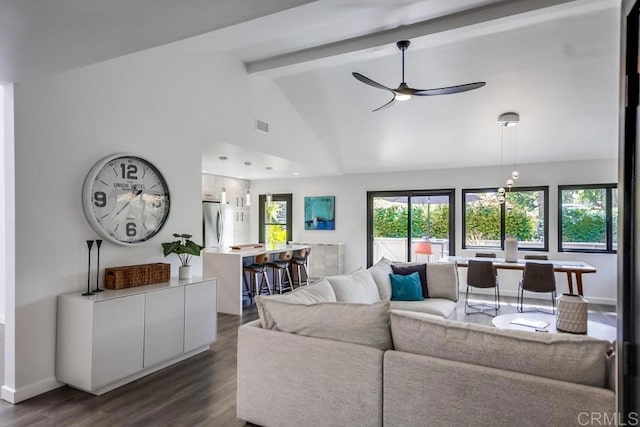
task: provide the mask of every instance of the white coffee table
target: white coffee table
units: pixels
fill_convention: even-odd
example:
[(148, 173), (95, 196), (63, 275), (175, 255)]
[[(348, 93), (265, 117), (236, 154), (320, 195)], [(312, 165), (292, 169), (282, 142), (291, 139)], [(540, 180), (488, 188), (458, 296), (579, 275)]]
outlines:
[[(496, 327), (502, 329), (523, 330), (533, 332), (537, 331), (535, 327), (530, 327), (511, 323), (511, 321), (519, 318), (526, 319), (543, 321), (548, 323), (548, 326), (541, 328), (551, 333), (561, 333), (556, 328), (556, 316), (550, 314), (535, 312), (527, 313), (515, 313), (500, 315), (493, 318), (491, 323)], [(593, 321), (588, 321), (587, 330), (587, 335), (594, 338), (610, 341), (612, 342), (616, 340), (617, 333), (614, 327)]]

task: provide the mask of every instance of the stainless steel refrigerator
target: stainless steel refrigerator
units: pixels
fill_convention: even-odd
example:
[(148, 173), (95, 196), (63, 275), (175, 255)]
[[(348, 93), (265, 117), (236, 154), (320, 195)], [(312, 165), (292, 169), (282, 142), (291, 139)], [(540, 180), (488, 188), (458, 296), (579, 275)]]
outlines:
[(205, 248), (229, 246), (233, 244), (233, 208), (228, 205), (223, 205), (219, 202), (209, 201), (203, 201), (203, 239)]

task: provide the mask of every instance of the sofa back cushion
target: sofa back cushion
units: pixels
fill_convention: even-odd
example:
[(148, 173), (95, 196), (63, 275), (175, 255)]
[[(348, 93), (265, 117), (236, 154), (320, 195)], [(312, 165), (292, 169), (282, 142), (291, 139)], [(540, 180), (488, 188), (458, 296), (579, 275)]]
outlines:
[(372, 304), (380, 301), (378, 289), (374, 280), (369, 271), (363, 269), (359, 269), (354, 272), (346, 275), (332, 276), (326, 277), (332, 288), (335, 294), (337, 302), (341, 302), (367, 304)]
[(369, 273), (370, 273), (378, 289), (379, 297), (382, 300), (390, 300), (392, 295), (390, 278), (389, 276), (392, 272), (391, 261), (383, 257), (382, 259), (372, 266), (368, 268)]
[[(336, 296), (330, 284), (325, 278), (311, 285), (302, 287), (282, 295), (258, 296), (257, 299), (261, 299), (266, 298), (283, 302), (305, 304), (312, 304), (322, 302), (336, 302)], [(273, 319), (270, 318), (269, 313), (263, 313), (261, 309), (262, 305), (257, 303), (258, 312), (263, 328), (273, 329)]]
[(432, 298), (445, 298), (454, 301), (458, 301), (458, 275), (456, 265), (452, 263), (430, 263), (426, 265), (426, 269), (429, 297)]
[(390, 319), (393, 342), (396, 350), (527, 374), (598, 387), (606, 387), (607, 367), (606, 353), (611, 349), (611, 343), (584, 336), (576, 336), (565, 334), (547, 334), (524, 331), (505, 330), (483, 325), (452, 321), (419, 314), (399, 311), (391, 311)]
[(308, 305), (283, 302), (272, 298), (259, 296), (255, 298), (259, 309), (259, 313), (266, 314), (270, 320), (264, 323), (266, 328), (305, 336), (335, 340), (364, 345), (377, 348), (381, 350), (387, 350), (393, 348), (389, 327), (389, 301), (383, 301), (371, 305), (365, 304), (343, 303), (335, 302), (319, 303)]

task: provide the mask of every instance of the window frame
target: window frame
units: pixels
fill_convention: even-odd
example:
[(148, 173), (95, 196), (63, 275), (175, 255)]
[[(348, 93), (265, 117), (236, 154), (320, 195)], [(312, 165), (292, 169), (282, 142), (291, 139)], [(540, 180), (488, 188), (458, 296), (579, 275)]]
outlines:
[[(506, 203), (500, 204), (500, 246), (483, 247), (481, 246), (467, 246), (466, 241), (466, 195), (469, 193), (497, 193), (498, 187), (490, 187), (488, 188), (470, 188), (462, 189), (461, 195), (462, 215), (462, 249), (467, 250), (492, 249), (504, 250), (504, 241), (506, 237)], [(543, 247), (524, 247), (519, 244), (518, 250), (522, 250), (538, 252), (549, 252), (549, 186), (520, 186), (511, 188), (510, 192), (528, 192), (539, 191), (543, 192), (544, 201), (543, 212), (544, 214)]]
[[(558, 237), (558, 252), (563, 253), (591, 253), (616, 254), (617, 250), (613, 248), (613, 206), (612, 189), (618, 190), (618, 185), (615, 183), (607, 183), (605, 184), (584, 184), (558, 185), (557, 193), (558, 201), (557, 211), (558, 217), (557, 221), (558, 227), (557, 231)], [(596, 249), (564, 249), (562, 237), (562, 190), (578, 190), (580, 189), (605, 189), (605, 244), (606, 248), (602, 250)]]
[[(287, 194), (272, 194), (272, 201), (276, 201), (285, 202), (287, 206), (286, 219), (286, 242), (290, 242), (292, 239), (292, 218), (293, 196), (290, 192)], [(265, 243), (265, 233), (266, 229), (265, 216), (266, 195), (260, 194), (258, 198), (259, 200), (258, 208), (259, 230), (258, 243)], [(269, 223), (269, 225), (283, 225), (278, 223)]]
[[(411, 197), (449, 195), (449, 249), (449, 256), (455, 256), (455, 241), (456, 237), (455, 222), (455, 212), (456, 188), (442, 189), (404, 190), (380, 191), (367, 191), (367, 267), (373, 266), (373, 249), (374, 237), (373, 204), (374, 198), (381, 197), (408, 197), (409, 202)], [(409, 233), (407, 245), (407, 254), (411, 254), (411, 244), (412, 240), (410, 236), (411, 231), (410, 224), (412, 223), (411, 212), (411, 203), (408, 203), (408, 210), (407, 214), (408, 222), (408, 231)]]

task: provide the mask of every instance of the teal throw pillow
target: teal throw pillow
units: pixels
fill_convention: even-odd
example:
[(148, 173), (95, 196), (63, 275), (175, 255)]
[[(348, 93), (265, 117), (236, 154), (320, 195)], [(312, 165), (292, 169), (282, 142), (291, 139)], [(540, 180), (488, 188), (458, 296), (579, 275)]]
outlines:
[(400, 301), (423, 301), (423, 296), (420, 278), (418, 271), (407, 275), (389, 274), (391, 282), (392, 294), (391, 300)]

